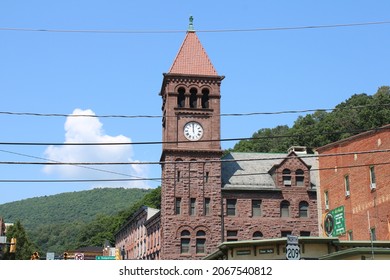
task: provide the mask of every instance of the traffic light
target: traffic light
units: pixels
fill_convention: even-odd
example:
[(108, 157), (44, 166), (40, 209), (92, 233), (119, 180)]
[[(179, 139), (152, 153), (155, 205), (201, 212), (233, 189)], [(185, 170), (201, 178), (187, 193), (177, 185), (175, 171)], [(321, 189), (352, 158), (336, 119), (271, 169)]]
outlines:
[(64, 260), (67, 260), (68, 258), (68, 253), (66, 252), (64, 252), (63, 257)]
[(16, 251), (16, 245), (17, 239), (15, 238), (11, 238), (10, 247), (10, 253), (15, 253)]

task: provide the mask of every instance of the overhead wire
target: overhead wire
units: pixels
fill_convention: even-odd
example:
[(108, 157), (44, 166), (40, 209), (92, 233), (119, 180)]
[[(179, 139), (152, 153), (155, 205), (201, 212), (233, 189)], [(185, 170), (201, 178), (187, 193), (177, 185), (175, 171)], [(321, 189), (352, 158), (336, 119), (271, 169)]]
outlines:
[[(0, 183), (62, 183), (85, 182), (118, 182), (141, 181), (160, 181), (177, 179), (174, 177), (164, 177), (166, 178), (158, 177), (153, 178), (126, 178), (120, 179), (116, 178), (108, 179), (35, 179), (37, 180), (29, 179), (0, 179)], [(375, 166), (386, 165), (390, 164), (390, 162), (380, 162), (378, 163), (374, 163), (357, 165), (337, 166), (337, 169), (355, 168), (364, 167)], [(253, 172), (251, 173), (234, 174), (229, 177), (246, 176), (252, 176), (269, 175), (269, 172)], [(328, 170), (334, 170), (336, 167), (327, 167), (325, 168), (320, 168), (310, 169), (309, 172)], [(192, 176), (181, 180), (200, 179), (204, 178), (203, 174), (202, 176)], [(212, 176), (208, 175), (209, 178), (218, 178), (222, 176), (216, 175)], [(283, 174), (279, 172), (275, 172), (275, 174)]]
[[(123, 176), (140, 179), (144, 179), (146, 180), (147, 178), (137, 176), (129, 174), (103, 169), (86, 166), (85, 165), (89, 165), (91, 164), (85, 164), (69, 163), (71, 164), (66, 164), (69, 165), (75, 166), (77, 167), (87, 169), (101, 172), (106, 173)], [(62, 162), (51, 159), (40, 157), (30, 155), (22, 153), (4, 150), (0, 148), (0, 152), (12, 154), (20, 156), (32, 158), (47, 161), (43, 164), (47, 165), (54, 164), (60, 165), (64, 164)]]
[[(342, 108), (322, 108), (312, 109), (292, 110), (288, 110), (268, 112), (259, 112), (237, 113), (222, 113), (218, 115), (216, 114), (213, 116), (228, 117), (241, 117), (245, 116), (268, 115), (295, 114), (299, 113), (324, 112), (328, 112), (338, 110), (354, 110), (368, 108), (373, 108), (390, 107), (390, 104), (385, 103), (385, 104), (366, 105), (350, 106)], [(97, 118), (122, 118), (126, 119), (147, 118), (162, 118), (162, 115), (134, 115), (112, 114), (101, 115), (91, 114), (75, 114), (53, 113), (22, 112), (0, 111), (0, 115), (22, 116), (43, 117), (63, 117), (78, 118), (82, 117)], [(174, 118), (178, 117), (175, 115), (168, 115), (164, 117), (170, 118), (170, 117)]]
[[(56, 161), (49, 159), (39, 158), (50, 162), (36, 162), (4, 161), (0, 161), (0, 165), (149, 165), (172, 164), (192, 164), (220, 162), (220, 163), (231, 162), (247, 162), (260, 161), (279, 160), (283, 160), (287, 158), (287, 155), (280, 156), (264, 157), (260, 157), (241, 159), (229, 159), (223, 158), (215, 160), (210, 159), (193, 161), (192, 160), (186, 161), (140, 161), (118, 162), (64, 162)], [(358, 155), (370, 154), (385, 153), (390, 152), (390, 149), (383, 149), (379, 150), (356, 151), (339, 153), (317, 154), (300, 154), (299, 158), (305, 159), (310, 158), (317, 158), (326, 157)], [(30, 156), (38, 159), (39, 157)], [(0, 150), (0, 152), (4, 152), (4, 150)], [(260, 153), (253, 153), (256, 154), (262, 154)]]
[[(28, 146), (106, 146), (129, 145), (153, 145), (172, 144), (189, 143), (185, 140), (178, 140), (176, 141), (151, 141), (129, 142), (0, 142), (0, 145)], [(202, 139), (195, 142), (192, 144), (196, 145), (196, 143), (221, 142), (235, 141), (252, 140), (270, 139), (285, 138), (293, 138), (312, 137), (318, 135), (324, 135), (343, 134), (348, 133), (352, 134), (361, 133), (372, 131), (378, 131), (389, 128), (383, 127), (376, 127), (371, 129), (359, 130), (326, 131), (321, 131), (321, 133), (304, 133), (296, 134), (276, 135), (258, 136), (252, 137), (230, 138), (211, 139), (203, 140)]]
[[(204, 164), (216, 162), (222, 163), (239, 162), (267, 161), (272, 160), (283, 160), (289, 157), (287, 156), (276, 156), (276, 157), (237, 159), (221, 159), (215, 160), (193, 161), (170, 161), (148, 162), (82, 162), (78, 163), (62, 162), (10, 162), (2, 161), (0, 164), (18, 164), (22, 165), (26, 164), (33, 165), (69, 165), (73, 166), (86, 165), (119, 165), (138, 164), (142, 165), (149, 164), (172, 164), (177, 165)], [(167, 177), (163, 178), (144, 178), (133, 176), (133, 178), (89, 179), (39, 179), (35, 180), (25, 179), (0, 179), (0, 183), (36, 183), (40, 182), (42, 183), (57, 182), (61, 183), (70, 182), (115, 182), (138, 181), (160, 181), (170, 179), (176, 179)], [(390, 149), (383, 149), (381, 150), (357, 151), (339, 153), (321, 154), (299, 155), (299, 158), (315, 158), (326, 157), (358, 155), (381, 153), (386, 153), (390, 152)], [(366, 164), (329, 167), (315, 168), (308, 170), (311, 172), (315, 171), (328, 170), (351, 168), (370, 166), (386, 165), (390, 163), (390, 162), (383, 162)], [(266, 172), (255, 172), (251, 173), (233, 174), (232, 176), (247, 176), (266, 175), (270, 173)], [(202, 178), (205, 176), (191, 176), (192, 179)], [(216, 175), (208, 177), (220, 177), (220, 175)]]
[[(273, 27), (248, 28), (228, 29), (205, 29), (195, 30), (196, 32), (203, 33), (219, 33), (242, 32), (252, 32), (275, 31), (303, 30), (308, 29), (340, 28), (351, 27), (365, 26), (382, 25), (390, 24), (390, 21), (384, 20), (386, 21), (361, 22), (349, 23), (338, 24), (316, 25), (295, 26)], [(184, 33), (188, 30), (114, 30), (92, 29), (88, 30), (84, 29), (55, 29), (33, 28), (0, 27), (0, 31), (7, 31), (30, 32), (37, 32), (60, 33), (71, 33), (112, 34), (157, 34), (180, 33)]]

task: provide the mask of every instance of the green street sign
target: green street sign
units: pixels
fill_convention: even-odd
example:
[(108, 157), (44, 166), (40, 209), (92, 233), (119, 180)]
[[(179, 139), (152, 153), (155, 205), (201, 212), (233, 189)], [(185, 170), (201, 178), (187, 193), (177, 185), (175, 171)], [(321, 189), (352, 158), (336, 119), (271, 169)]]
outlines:
[(115, 256), (97, 256), (96, 255), (95, 260), (114, 260), (116, 259)]
[(345, 219), (345, 215), (344, 206), (340, 206), (328, 212), (325, 217), (324, 222), (324, 228), (325, 232), (328, 237), (336, 237), (345, 233), (346, 232)]

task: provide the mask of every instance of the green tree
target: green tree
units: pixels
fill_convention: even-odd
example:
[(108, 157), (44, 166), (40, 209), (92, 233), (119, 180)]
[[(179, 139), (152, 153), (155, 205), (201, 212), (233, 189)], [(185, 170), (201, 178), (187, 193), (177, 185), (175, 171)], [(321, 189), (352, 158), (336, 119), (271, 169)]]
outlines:
[(25, 230), (20, 221), (18, 221), (12, 226), (10, 226), (7, 230), (7, 240), (11, 240), (11, 238), (16, 238), (17, 241), (16, 246), (16, 252), (14, 253), (6, 252), (4, 255), (4, 259), (13, 260), (25, 260), (30, 259), (31, 256), (33, 252), (37, 251), (37, 247), (30, 241)]
[(102, 246), (106, 240), (113, 244), (115, 243), (115, 234), (126, 221), (130, 217), (142, 206), (146, 206), (154, 208), (160, 209), (161, 201), (161, 189), (162, 188), (158, 187), (145, 195), (143, 198), (135, 203), (130, 207), (122, 211), (115, 215), (99, 215), (91, 222), (85, 225), (80, 229), (77, 237), (77, 241), (74, 248), (67, 248), (70, 249), (75, 249), (80, 247), (91, 246)]
[(390, 123), (390, 86), (381, 86), (374, 95), (368, 95), (365, 93), (355, 94), (345, 101), (337, 105), (332, 112), (319, 111), (303, 116), (298, 117), (291, 128), (284, 126), (278, 126), (274, 128), (263, 128), (259, 130), (252, 135), (252, 139), (239, 141), (230, 151), (243, 152), (286, 152), (288, 148), (294, 145), (305, 146), (309, 148), (316, 148), (345, 138), (354, 135), (363, 131), (379, 127)]
[(284, 136), (289, 135), (289, 127), (286, 125), (282, 125), (271, 129), (269, 128), (264, 128), (259, 130), (252, 135), (252, 139), (239, 141), (234, 147), (231, 151), (240, 152), (286, 152), (290, 143), (288, 138)]

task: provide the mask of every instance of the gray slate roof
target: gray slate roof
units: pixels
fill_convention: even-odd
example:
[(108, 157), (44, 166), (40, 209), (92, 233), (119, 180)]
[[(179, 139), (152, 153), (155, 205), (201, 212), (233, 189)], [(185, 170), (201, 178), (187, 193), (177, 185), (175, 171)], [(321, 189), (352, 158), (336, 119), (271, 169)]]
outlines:
[[(222, 189), (227, 190), (231, 189), (238, 190), (248, 190), (265, 189), (274, 190), (278, 189), (272, 177), (269, 172), (273, 166), (279, 164), (287, 157), (288, 153), (247, 153), (233, 152), (223, 157), (222, 166)], [(317, 158), (312, 155), (297, 155), (309, 166), (316, 171), (310, 171), (311, 184), (313, 188), (317, 188), (319, 186), (318, 173), (318, 163)]]

